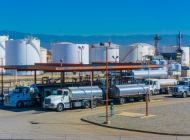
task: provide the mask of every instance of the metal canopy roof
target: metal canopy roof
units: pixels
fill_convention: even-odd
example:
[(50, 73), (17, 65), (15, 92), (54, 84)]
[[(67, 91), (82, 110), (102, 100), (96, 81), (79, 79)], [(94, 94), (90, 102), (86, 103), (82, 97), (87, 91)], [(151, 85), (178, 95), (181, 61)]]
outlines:
[[(37, 71), (54, 72), (61, 72), (84, 71), (99, 71), (106, 70), (106, 66), (105, 63), (87, 64), (64, 64), (63, 63), (61, 67), (60, 65), (62, 64), (59, 63), (37, 63), (34, 65), (16, 65), (4, 66), (0, 66), (0, 68), (11, 69), (17, 69), (17, 71)], [(142, 65), (139, 63), (108, 63), (108, 70), (131, 70), (149, 68), (156, 68), (169, 67), (166, 65)]]

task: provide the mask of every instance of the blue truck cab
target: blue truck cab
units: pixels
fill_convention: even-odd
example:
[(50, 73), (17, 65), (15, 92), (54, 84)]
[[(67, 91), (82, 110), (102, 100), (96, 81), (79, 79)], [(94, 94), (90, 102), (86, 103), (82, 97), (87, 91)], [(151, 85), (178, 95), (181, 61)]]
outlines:
[(183, 81), (177, 81), (177, 85), (173, 87), (172, 92), (172, 96), (174, 97), (179, 96), (183, 96), (181, 97), (186, 98), (189, 94), (190, 96), (190, 79), (188, 78), (186, 79), (181, 80)]

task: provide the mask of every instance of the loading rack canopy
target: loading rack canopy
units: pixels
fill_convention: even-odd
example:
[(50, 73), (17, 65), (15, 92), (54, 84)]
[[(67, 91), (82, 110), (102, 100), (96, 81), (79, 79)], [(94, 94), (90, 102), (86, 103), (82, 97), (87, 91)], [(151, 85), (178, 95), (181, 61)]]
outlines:
[[(60, 63), (36, 63), (33, 65), (14, 65), (4, 66), (0, 66), (0, 68), (9, 69), (15, 69), (18, 71), (36, 71), (53, 72), (63, 72), (84, 71), (99, 71), (106, 70), (106, 63), (98, 62), (100, 63), (95, 62), (97, 63), (87, 64), (62, 64), (62, 67)], [(142, 65), (139, 63), (108, 63), (108, 70), (131, 70), (140, 69), (153, 68), (157, 68), (168, 67), (168, 65)]]

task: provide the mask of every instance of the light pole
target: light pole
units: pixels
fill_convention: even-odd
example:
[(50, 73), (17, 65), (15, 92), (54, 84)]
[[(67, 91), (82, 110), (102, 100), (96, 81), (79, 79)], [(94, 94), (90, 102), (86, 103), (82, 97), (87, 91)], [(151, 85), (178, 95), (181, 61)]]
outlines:
[(82, 60), (82, 49), (83, 51), (85, 47), (83, 45), (82, 47), (78, 46), (78, 47), (81, 51), (81, 65), (83, 63)]
[[(108, 47), (110, 47), (111, 43), (111, 41), (109, 38), (108, 41), (109, 46), (103, 46), (106, 48), (106, 120), (105, 124), (109, 124), (110, 122), (108, 120)], [(100, 43), (103, 45), (105, 44)]]
[(116, 59), (113, 55), (112, 57), (115, 61), (115, 63), (118, 57), (119, 59), (119, 56), (116, 56)]
[(57, 52), (56, 49), (57, 51), (56, 46), (57, 40), (54, 40), (55, 44), (55, 64), (57, 61)]

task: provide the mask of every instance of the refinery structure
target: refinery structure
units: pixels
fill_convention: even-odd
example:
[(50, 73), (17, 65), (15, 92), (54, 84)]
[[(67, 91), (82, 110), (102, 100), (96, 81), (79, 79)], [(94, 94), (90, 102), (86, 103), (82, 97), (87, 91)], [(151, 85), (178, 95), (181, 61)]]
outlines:
[[(159, 41), (162, 38), (157, 34), (154, 35), (155, 44), (154, 46), (146, 43), (138, 43), (122, 45), (111, 43), (110, 45), (106, 42), (94, 44), (89, 46), (89, 44), (78, 44), (67, 42), (58, 42), (54, 39), (55, 43), (51, 43), (51, 50), (41, 47), (39, 39), (31, 36), (29, 36), (26, 38), (17, 40), (9, 39), (9, 36), (0, 36), (0, 65), (33, 65), (36, 63), (58, 63), (62, 62), (64, 64), (91, 64), (101, 62), (106, 62), (106, 47), (108, 47), (108, 62), (113, 63), (139, 63), (143, 64), (164, 65), (169, 65), (168, 69), (166, 67), (154, 69), (155, 70), (165, 70), (168, 75), (181, 75), (181, 71), (189, 69), (189, 47), (181, 46), (181, 33), (180, 31), (178, 37), (177, 35), (178, 43), (176, 46), (171, 46), (163, 47), (161, 52), (158, 51), (159, 47)], [(17, 72), (14, 70), (7, 70), (1, 69), (0, 72), (6, 75), (34, 75), (34, 72), (30, 71), (21, 71)], [(38, 75), (42, 73), (37, 72)]]

